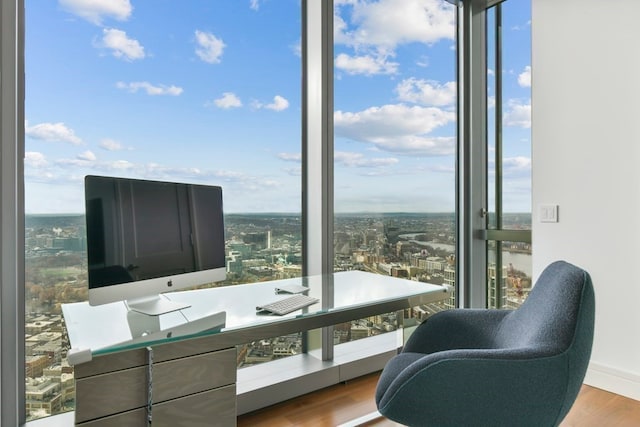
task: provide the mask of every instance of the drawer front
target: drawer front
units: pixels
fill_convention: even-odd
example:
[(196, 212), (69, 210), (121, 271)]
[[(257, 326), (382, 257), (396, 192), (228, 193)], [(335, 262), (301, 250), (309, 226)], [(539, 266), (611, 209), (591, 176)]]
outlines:
[(204, 354), (195, 356), (154, 364), (153, 375), (153, 402), (160, 402), (227, 385), (236, 383), (237, 363), (236, 365), (237, 355), (236, 348)]
[[(234, 385), (227, 386), (164, 402), (153, 406), (152, 415), (152, 426), (157, 427), (175, 427), (179, 426), (200, 427), (231, 427), (236, 426), (236, 389)], [(76, 424), (83, 427), (138, 427), (147, 425), (146, 408), (140, 408), (135, 410), (83, 423)]]
[(174, 427), (178, 426), (201, 427), (227, 427), (236, 425), (236, 388), (234, 384), (225, 387), (173, 400), (154, 406), (153, 411), (153, 427)]

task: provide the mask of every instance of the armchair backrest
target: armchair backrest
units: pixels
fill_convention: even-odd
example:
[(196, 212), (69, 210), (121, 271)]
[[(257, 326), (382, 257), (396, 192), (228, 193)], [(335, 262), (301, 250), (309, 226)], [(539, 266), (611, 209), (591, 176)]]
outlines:
[(576, 329), (580, 316), (588, 314), (589, 307), (583, 307), (589, 297), (588, 293), (593, 294), (591, 281), (587, 272), (573, 265), (560, 260), (549, 265), (542, 273), (523, 304), (504, 319), (497, 333), (497, 346), (501, 348), (544, 347), (555, 353), (561, 352), (569, 348), (577, 331)]
[[(558, 261), (551, 264), (543, 271), (525, 302), (517, 309), (504, 318), (496, 334), (496, 345), (501, 348), (529, 348), (539, 355), (553, 356), (565, 353), (568, 360), (567, 367), (567, 395), (575, 397), (578, 393), (586, 372), (590, 357), (594, 331), (595, 307), (595, 297), (590, 275), (585, 271), (564, 261)], [(567, 401), (574, 401), (570, 397)]]

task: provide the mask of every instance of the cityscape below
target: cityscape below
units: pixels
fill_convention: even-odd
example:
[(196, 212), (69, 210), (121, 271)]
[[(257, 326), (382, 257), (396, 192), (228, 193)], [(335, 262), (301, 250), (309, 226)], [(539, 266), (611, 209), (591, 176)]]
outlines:
[[(25, 337), (26, 406), (28, 419), (34, 419), (74, 409), (75, 393), (73, 367), (67, 363), (66, 356), (69, 345), (61, 309), (62, 304), (88, 300), (85, 218), (83, 214), (53, 215), (26, 215), (25, 222), (25, 298), (26, 304)], [(393, 213), (379, 214), (336, 214), (334, 226), (335, 271), (360, 270), (429, 283), (455, 285), (455, 217), (453, 213)], [(302, 217), (298, 214), (266, 214), (225, 214), (225, 228), (227, 279), (223, 282), (202, 286), (224, 286), (300, 277), (302, 272)], [(523, 301), (531, 287), (531, 246), (527, 243), (502, 243), (502, 272), (497, 276), (495, 248), (489, 241), (488, 302), (491, 307), (515, 308)], [(439, 304), (417, 307), (406, 311), (402, 319), (397, 319), (397, 313), (389, 313), (334, 326), (334, 343), (338, 344), (395, 330), (408, 320), (419, 321), (438, 311), (455, 306), (455, 291), (451, 300)], [(302, 353), (302, 332), (281, 337), (270, 337), (238, 347), (237, 364), (239, 368)], [(509, 229), (531, 229), (531, 214), (504, 214), (503, 226)]]

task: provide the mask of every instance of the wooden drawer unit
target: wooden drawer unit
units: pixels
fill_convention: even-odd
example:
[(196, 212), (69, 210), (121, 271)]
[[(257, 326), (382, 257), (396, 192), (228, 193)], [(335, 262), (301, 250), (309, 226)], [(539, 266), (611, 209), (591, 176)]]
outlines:
[[(224, 419), (227, 412), (232, 414), (235, 421), (236, 399), (235, 389), (236, 375), (236, 348), (221, 350), (174, 359), (155, 361), (152, 366), (153, 425), (184, 425), (175, 421), (178, 417), (183, 420), (192, 419), (187, 425), (211, 425), (212, 420)], [(94, 361), (84, 364), (79, 376), (76, 380), (76, 425), (107, 426), (145, 425), (148, 390), (148, 366), (145, 360), (141, 366), (137, 357), (115, 364), (125, 366), (115, 370), (109, 370), (99, 356)], [(197, 419), (202, 420), (203, 424), (198, 424)], [(88, 376), (83, 376), (83, 372), (88, 372)], [(126, 352), (122, 356), (127, 357)], [(96, 366), (90, 366), (95, 362)]]

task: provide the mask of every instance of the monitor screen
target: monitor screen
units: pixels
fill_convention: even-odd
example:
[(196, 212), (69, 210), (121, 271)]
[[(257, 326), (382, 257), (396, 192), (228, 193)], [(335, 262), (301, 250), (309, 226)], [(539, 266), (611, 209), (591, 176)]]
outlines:
[(164, 292), (224, 280), (226, 276), (224, 230), (221, 187), (214, 186), (96, 176), (86, 176), (85, 183), (88, 269), (89, 275), (89, 304), (96, 305), (125, 300), (131, 309), (147, 314), (155, 315), (185, 307), (174, 306), (167, 298), (158, 295)]

